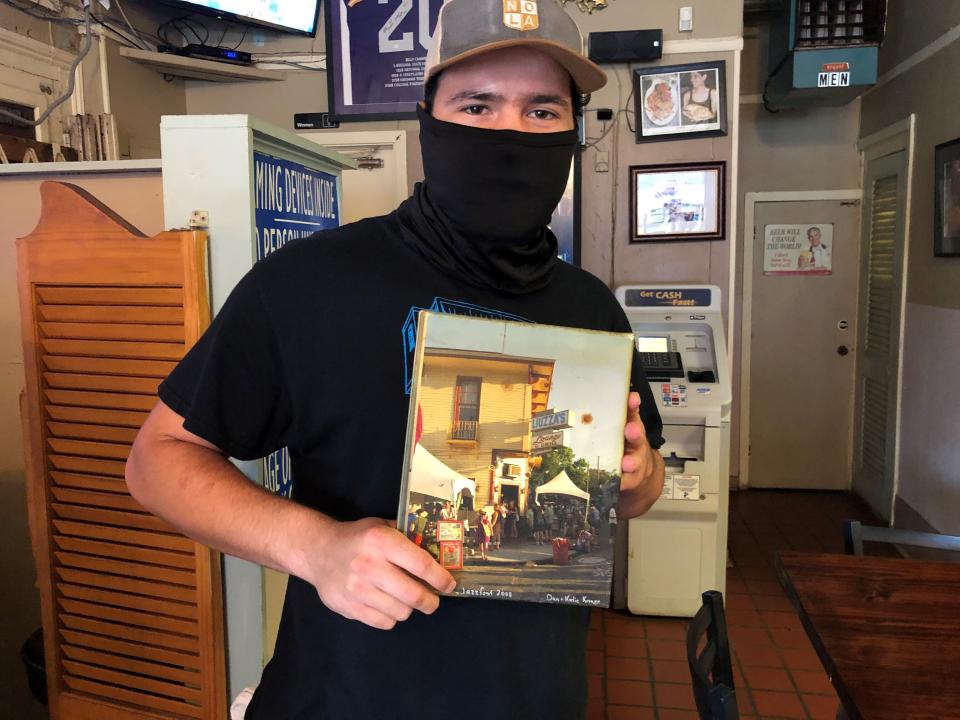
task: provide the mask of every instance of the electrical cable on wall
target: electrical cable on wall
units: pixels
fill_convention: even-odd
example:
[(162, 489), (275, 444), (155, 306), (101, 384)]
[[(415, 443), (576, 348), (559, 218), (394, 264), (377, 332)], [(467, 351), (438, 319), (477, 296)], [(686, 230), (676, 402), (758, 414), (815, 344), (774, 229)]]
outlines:
[(137, 30), (131, 23), (126, 14), (122, 5), (121, 0), (114, 0), (123, 20), (143, 49), (148, 50), (150, 49)]
[(23, 118), (13, 113), (0, 109), (0, 115), (27, 126), (36, 127), (43, 124), (49, 117), (53, 111), (69, 99), (74, 93), (76, 82), (76, 71), (80, 64), (89, 52), (92, 45), (92, 33), (91, 29), (92, 13), (90, 5), (86, 5), (84, 9), (84, 25), (85, 29), (84, 38), (77, 56), (72, 63), (68, 71), (68, 86), (66, 90), (59, 98), (55, 99), (37, 119), (32, 121)]

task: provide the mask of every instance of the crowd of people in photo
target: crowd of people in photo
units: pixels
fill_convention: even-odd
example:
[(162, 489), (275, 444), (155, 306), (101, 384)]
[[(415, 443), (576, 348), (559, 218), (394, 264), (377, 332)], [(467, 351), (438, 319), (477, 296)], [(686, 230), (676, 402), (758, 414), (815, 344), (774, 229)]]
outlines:
[(530, 501), (522, 513), (514, 500), (502, 501), (475, 511), (461, 506), (456, 508), (450, 501), (436, 501), (408, 505), (407, 535), (417, 546), (427, 547), (436, 541), (436, 524), (438, 520), (459, 520), (464, 523), (464, 542), (470, 554), (486, 561), (491, 550), (497, 550), (526, 543), (549, 546), (555, 538), (566, 538), (574, 552), (587, 553), (594, 551), (605, 519), (609, 525), (609, 537), (614, 537), (616, 526), (615, 508), (602, 514), (595, 504), (584, 507), (582, 501), (560, 499), (546, 502)]

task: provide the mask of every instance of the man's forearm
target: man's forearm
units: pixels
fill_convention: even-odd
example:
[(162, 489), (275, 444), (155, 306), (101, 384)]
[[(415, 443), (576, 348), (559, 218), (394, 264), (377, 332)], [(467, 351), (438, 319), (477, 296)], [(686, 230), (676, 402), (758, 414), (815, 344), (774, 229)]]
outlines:
[(230, 554), (288, 573), (303, 576), (306, 548), (321, 543), (324, 531), (334, 524), (333, 520), (315, 511), (274, 495), (252, 483), (225, 457), (216, 450), (178, 439), (141, 433), (128, 458), (126, 474), (130, 493), (146, 508), (198, 542)]
[(640, 485), (633, 489), (626, 491), (621, 491), (617, 508), (618, 518), (627, 519), (639, 516), (647, 512), (662, 494), (665, 471), (665, 464), (659, 451), (649, 448), (651, 456), (650, 472)]

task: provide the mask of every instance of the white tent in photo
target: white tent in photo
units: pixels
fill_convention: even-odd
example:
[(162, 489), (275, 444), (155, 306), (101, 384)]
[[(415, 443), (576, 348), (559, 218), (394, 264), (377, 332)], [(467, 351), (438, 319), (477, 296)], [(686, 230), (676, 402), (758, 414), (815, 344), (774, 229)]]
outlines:
[(443, 463), (418, 443), (414, 451), (408, 489), (412, 493), (419, 493), (434, 498), (455, 502), (463, 489), (467, 489), (471, 495), (475, 495), (475, 482), (461, 475)]
[(589, 493), (578, 488), (569, 477), (565, 471), (561, 471), (560, 473), (547, 483), (536, 488), (535, 495), (539, 504), (541, 494), (559, 494), (577, 497), (583, 499), (589, 504), (590, 497)]

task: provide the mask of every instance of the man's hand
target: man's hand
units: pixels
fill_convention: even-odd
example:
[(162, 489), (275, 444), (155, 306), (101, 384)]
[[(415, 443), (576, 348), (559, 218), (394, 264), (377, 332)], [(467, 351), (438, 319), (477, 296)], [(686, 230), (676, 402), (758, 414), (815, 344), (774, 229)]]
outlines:
[(315, 586), (321, 599), (328, 608), (346, 617), (380, 629), (392, 629), (396, 623), (407, 619), (414, 609), (429, 615), (438, 608), (439, 598), (432, 588), (444, 592), (451, 592), (455, 586), (454, 578), (435, 561), (429, 553), (413, 544), (384, 520), (369, 518), (358, 521), (324, 523), (322, 532), (324, 536), (316, 545), (324, 550), (305, 557), (306, 569), (299, 575)]
[(183, 428), (183, 418), (160, 401), (141, 428), (125, 467), (129, 491), (140, 504), (200, 543), (304, 579), (315, 587), (326, 606), (340, 614), (378, 628), (389, 629), (416, 610), (431, 614), (440, 603), (434, 589), (449, 592), (456, 586), (451, 575), (430, 557), (382, 519), (365, 519), (354, 522), (339, 522), (317, 511), (271, 493), (249, 481), (217, 447)]
[(660, 453), (651, 448), (647, 439), (645, 429), (639, 414), (641, 400), (638, 392), (630, 392), (628, 400), (628, 415), (624, 433), (626, 439), (625, 452), (621, 465), (620, 497), (617, 510), (618, 518), (627, 519), (641, 515), (647, 511), (660, 496), (663, 486), (665, 467)]

